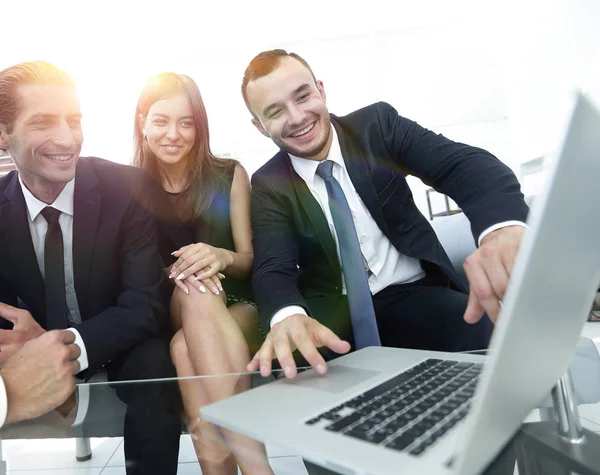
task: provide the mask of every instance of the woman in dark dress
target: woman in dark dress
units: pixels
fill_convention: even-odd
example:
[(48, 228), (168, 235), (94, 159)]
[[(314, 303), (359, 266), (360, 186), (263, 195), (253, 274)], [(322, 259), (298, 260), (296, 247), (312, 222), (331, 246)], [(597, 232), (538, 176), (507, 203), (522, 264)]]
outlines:
[[(210, 151), (207, 115), (198, 87), (189, 77), (172, 73), (162, 73), (151, 79), (142, 92), (137, 104), (134, 131), (136, 166), (146, 169), (159, 186), (151, 192), (159, 230), (159, 245), (169, 285), (170, 312), (174, 333), (171, 343), (171, 355), (179, 377), (221, 375), (244, 372), (252, 354), (261, 345), (257, 310), (252, 301), (250, 278), (253, 256), (250, 216), (250, 187), (248, 175), (238, 161), (217, 158)], [(250, 439), (219, 428), (199, 418), (199, 408), (206, 404), (228, 397), (251, 387), (251, 378), (247, 376), (220, 376), (179, 381), (188, 425), (203, 474), (236, 474), (238, 464), (243, 474), (272, 474), (263, 445)]]

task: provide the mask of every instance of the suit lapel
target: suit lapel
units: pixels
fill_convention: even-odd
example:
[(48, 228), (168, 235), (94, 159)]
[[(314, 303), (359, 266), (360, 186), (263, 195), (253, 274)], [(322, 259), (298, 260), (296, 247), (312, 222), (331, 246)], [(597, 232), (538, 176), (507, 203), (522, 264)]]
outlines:
[(6, 188), (5, 197), (9, 200), (0, 207), (0, 212), (2, 216), (2, 227), (5, 234), (10, 258), (12, 262), (11, 271), (17, 284), (16, 288), (23, 291), (19, 296), (23, 302), (27, 304), (31, 313), (41, 325), (45, 327), (45, 287), (42, 275), (36, 258), (28, 222), (27, 208), (21, 187), (18, 182), (18, 176), (15, 172), (12, 180)]
[(325, 215), (304, 181), (294, 170), (288, 155), (285, 154), (288, 164), (295, 192), (302, 207), (306, 213), (315, 232), (319, 241), (324, 249), (330, 264), (335, 269), (339, 269), (340, 265), (338, 259), (336, 245), (332, 235)]
[(86, 300), (87, 290), (98, 227), (101, 205), (101, 196), (94, 189), (98, 183), (96, 175), (90, 165), (85, 160), (80, 160), (77, 167), (74, 196), (73, 237), (73, 265), (76, 294), (81, 307)]
[(346, 167), (351, 180), (358, 194), (381, 230), (387, 235), (388, 231), (383, 211), (378, 199), (377, 194), (372, 182), (371, 171), (367, 164), (366, 156), (364, 151), (352, 136), (346, 134), (339, 124), (334, 119), (332, 121), (337, 133), (340, 146)]

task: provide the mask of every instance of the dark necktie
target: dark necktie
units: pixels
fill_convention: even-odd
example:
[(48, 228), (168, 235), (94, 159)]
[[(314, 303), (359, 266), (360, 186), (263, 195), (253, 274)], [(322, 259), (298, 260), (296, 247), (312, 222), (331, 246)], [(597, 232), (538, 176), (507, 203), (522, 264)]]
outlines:
[(48, 224), (48, 228), (45, 239), (44, 254), (45, 278), (46, 318), (47, 330), (68, 328), (67, 317), (67, 311), (65, 287), (64, 257), (63, 238), (61, 228), (58, 220), (61, 212), (54, 208), (50, 207), (46, 207), (41, 212)]
[(356, 349), (372, 346), (380, 346), (381, 344), (376, 318), (368, 283), (367, 274), (354, 224), (349, 206), (340, 184), (332, 175), (333, 167), (333, 161), (327, 160), (319, 164), (316, 172), (325, 182), (329, 200), (329, 205), (338, 239), (342, 264), (342, 268), (345, 281)]

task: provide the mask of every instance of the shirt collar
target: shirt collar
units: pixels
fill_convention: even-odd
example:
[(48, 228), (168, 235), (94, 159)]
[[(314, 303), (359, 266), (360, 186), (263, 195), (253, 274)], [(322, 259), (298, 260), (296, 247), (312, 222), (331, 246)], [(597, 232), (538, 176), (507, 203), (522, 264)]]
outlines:
[(75, 178), (68, 182), (53, 203), (49, 205), (37, 199), (24, 184), (19, 173), (19, 182), (22, 189), (31, 222), (34, 221), (43, 209), (47, 206), (51, 206), (63, 213), (73, 216), (74, 202), (74, 184)]
[[(298, 157), (288, 153), (294, 169), (303, 180), (308, 184), (313, 186), (317, 168), (320, 163), (319, 161), (311, 160)], [(345, 163), (342, 154), (337, 133), (332, 124), (331, 127), (331, 131), (333, 135), (330, 150), (325, 160), (330, 160), (339, 165), (345, 169)]]

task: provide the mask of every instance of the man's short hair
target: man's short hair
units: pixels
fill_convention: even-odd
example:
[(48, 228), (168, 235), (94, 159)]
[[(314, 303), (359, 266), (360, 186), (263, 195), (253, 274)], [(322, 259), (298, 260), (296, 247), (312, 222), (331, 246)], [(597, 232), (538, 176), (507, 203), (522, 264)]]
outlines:
[(75, 88), (75, 82), (72, 77), (64, 71), (52, 64), (44, 61), (36, 61), (22, 63), (12, 66), (0, 71), (0, 122), (6, 126), (8, 133), (11, 133), (14, 122), (19, 110), (19, 102), (18, 87), (26, 85), (39, 84), (48, 84), (66, 86)]
[(282, 59), (286, 57), (294, 58), (309, 70), (316, 83), (316, 78), (309, 64), (301, 57), (297, 54), (292, 52), (289, 53), (282, 49), (275, 49), (273, 50), (263, 51), (252, 59), (245, 71), (241, 89), (244, 101), (251, 113), (251, 111), (247, 96), (247, 87), (249, 82), (260, 78), (266, 76), (275, 70), (279, 65)]

